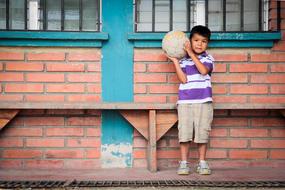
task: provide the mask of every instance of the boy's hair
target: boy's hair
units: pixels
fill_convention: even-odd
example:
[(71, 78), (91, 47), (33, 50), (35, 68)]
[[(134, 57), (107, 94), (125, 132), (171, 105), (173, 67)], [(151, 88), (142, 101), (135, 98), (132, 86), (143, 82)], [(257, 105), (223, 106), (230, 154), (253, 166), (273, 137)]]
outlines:
[(207, 38), (209, 42), (210, 40), (211, 32), (209, 28), (205, 26), (199, 25), (195, 26), (191, 29), (190, 35), (190, 39), (189, 37), (190, 40), (192, 38), (194, 34), (198, 34), (202, 36)]

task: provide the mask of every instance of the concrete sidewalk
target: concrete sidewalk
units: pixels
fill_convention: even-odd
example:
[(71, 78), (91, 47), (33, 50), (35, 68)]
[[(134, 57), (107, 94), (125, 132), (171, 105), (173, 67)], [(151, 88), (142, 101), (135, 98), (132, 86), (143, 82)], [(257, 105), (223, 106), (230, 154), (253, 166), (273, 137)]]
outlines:
[(210, 181), (285, 181), (285, 172), (284, 168), (260, 168), (220, 169), (222, 168), (213, 169), (212, 175), (206, 176), (201, 176), (195, 173), (185, 176), (181, 176), (177, 175), (175, 169), (164, 170), (152, 173), (145, 169), (128, 168), (130, 169), (107, 169), (85, 170), (30, 170), (6, 170), (4, 169), (0, 170), (0, 181), (13, 180), (26, 180), (24, 181), (33, 180), (65, 180), (69, 181), (73, 180), (88, 181), (140, 181), (155, 180), (177, 180)]

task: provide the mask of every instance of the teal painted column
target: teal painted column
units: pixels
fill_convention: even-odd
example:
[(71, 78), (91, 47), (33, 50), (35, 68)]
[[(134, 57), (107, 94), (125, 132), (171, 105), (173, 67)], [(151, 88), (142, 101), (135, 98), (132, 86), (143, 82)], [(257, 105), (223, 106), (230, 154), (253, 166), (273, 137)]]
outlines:
[[(102, 51), (102, 96), (104, 102), (133, 102), (133, 44), (127, 40), (127, 34), (132, 32), (133, 14), (132, 6), (133, 0), (102, 0), (102, 16), (103, 32), (109, 33), (109, 40), (103, 44)], [(101, 149), (101, 159), (102, 167), (106, 168), (119, 167), (132, 167), (132, 153), (133, 131), (133, 127), (116, 111), (102, 111), (102, 126)]]

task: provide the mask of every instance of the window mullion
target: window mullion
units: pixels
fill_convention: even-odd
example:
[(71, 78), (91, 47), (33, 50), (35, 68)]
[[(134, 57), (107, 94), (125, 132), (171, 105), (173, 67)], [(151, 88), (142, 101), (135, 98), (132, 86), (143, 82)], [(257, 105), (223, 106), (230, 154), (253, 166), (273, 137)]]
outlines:
[(223, 31), (226, 31), (226, 0), (223, 0)]
[(209, 27), (208, 26), (208, 13), (209, 11), (208, 8), (209, 10), (208, 5), (208, 0), (205, 0), (205, 26)]
[(170, 6), (169, 10), (170, 12), (169, 16), (170, 14), (169, 18), (171, 18), (169, 20), (170, 24), (169, 22), (169, 27), (170, 31), (173, 30), (173, 0), (169, 0), (170, 2), (169, 1), (170, 5)]
[(155, 0), (152, 0), (152, 32), (156, 31), (155, 30)]
[(24, 27), (26, 31), (27, 29), (27, 0), (25, 0), (24, 5), (24, 23), (25, 21)]
[(61, 0), (61, 31), (64, 31), (64, 21), (65, 17), (64, 8), (64, 0)]
[(9, 24), (10, 18), (9, 13), (10, 5), (9, 0), (6, 0), (6, 29), (9, 30), (10, 29)]
[(240, 30), (243, 31), (244, 31), (244, 0), (240, 0)]
[(83, 15), (83, 11), (82, 0), (79, 0), (79, 31), (82, 31)]
[(187, 17), (186, 22), (187, 22), (186, 25), (186, 30), (189, 31), (190, 31), (190, 24), (191, 20), (190, 16), (191, 16), (190, 12), (191, 0), (186, 0), (186, 4), (187, 8), (186, 7), (187, 15), (186, 13)]

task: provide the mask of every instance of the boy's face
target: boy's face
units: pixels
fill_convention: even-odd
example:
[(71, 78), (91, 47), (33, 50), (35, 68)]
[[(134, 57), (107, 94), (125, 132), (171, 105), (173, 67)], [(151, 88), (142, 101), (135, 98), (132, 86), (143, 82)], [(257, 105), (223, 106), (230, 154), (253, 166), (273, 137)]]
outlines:
[(207, 49), (208, 45), (208, 39), (205, 37), (196, 33), (192, 36), (191, 40), (191, 44), (193, 52), (198, 55), (201, 54)]

